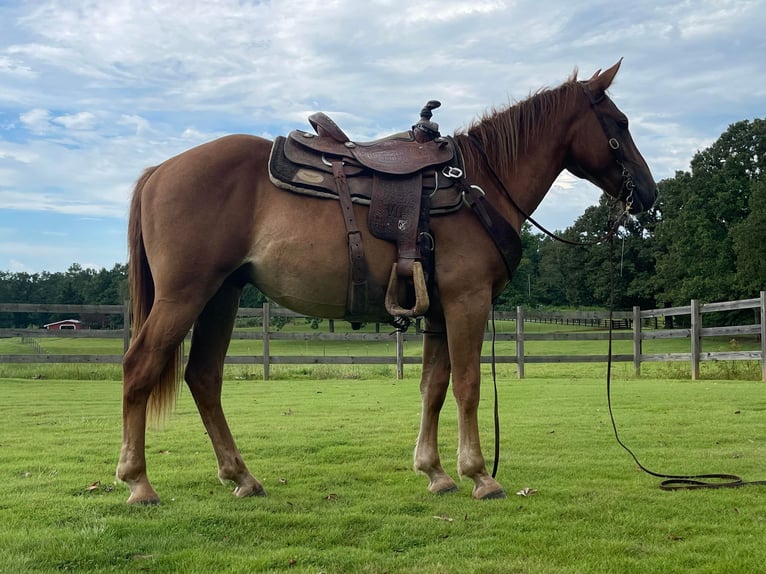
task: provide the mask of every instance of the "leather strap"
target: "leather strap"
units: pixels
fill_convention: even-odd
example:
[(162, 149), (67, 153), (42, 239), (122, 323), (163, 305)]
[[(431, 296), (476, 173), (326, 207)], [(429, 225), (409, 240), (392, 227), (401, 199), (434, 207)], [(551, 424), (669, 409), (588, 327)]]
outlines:
[(475, 186), (466, 186), (462, 179), (458, 179), (458, 184), (463, 190), (465, 201), (478, 217), (497, 247), (507, 268), (509, 281), (512, 277), (521, 260), (522, 250), (521, 240), (515, 229), (486, 198), (483, 191)]
[(634, 453), (622, 440), (618, 431), (612, 406), (611, 378), (613, 357), (613, 318), (615, 291), (614, 279), (616, 275), (614, 267), (614, 239), (612, 238), (609, 243), (610, 248), (609, 252), (610, 280), (608, 358), (607, 365), (606, 390), (608, 411), (615, 439), (618, 444), (629, 454), (640, 469), (651, 476), (665, 479), (660, 483), (659, 488), (666, 491), (680, 490), (736, 488), (753, 485), (766, 486), (766, 480), (745, 481), (740, 476), (727, 473), (713, 473), (693, 475), (676, 475), (654, 472), (643, 465)]
[(364, 315), (367, 310), (368, 301), (367, 292), (367, 268), (361, 233), (357, 226), (348, 185), (341, 161), (333, 161), (332, 167), (347, 234), (351, 268), (350, 287), (346, 307), (347, 312), (351, 318)]

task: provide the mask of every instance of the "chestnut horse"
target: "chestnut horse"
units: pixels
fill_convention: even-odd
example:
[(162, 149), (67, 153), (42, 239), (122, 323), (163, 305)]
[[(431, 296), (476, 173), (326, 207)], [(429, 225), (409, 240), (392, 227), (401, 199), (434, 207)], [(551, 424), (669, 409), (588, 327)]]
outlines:
[[(148, 479), (145, 455), (145, 432), (148, 415), (160, 415), (173, 405), (183, 375), (195, 401), (217, 457), (219, 480), (234, 482), (236, 496), (265, 495), (262, 484), (250, 473), (234, 441), (221, 406), (223, 366), (244, 284), (251, 283), (271, 299), (304, 315), (343, 319), (349, 287), (349, 253), (343, 216), (336, 201), (297, 195), (275, 187), (266, 168), (273, 142), (249, 135), (232, 135), (198, 146), (145, 171), (134, 189), (129, 218), (129, 271), (135, 334), (123, 362), (123, 435), (117, 478), (130, 485), (129, 503), (157, 503), (160, 499)], [(564, 168), (625, 203), (634, 214), (650, 207), (656, 198), (656, 183), (629, 134), (627, 118), (605, 93), (619, 69), (619, 64), (582, 82), (574, 76), (557, 88), (541, 90), (524, 101), (489, 113), (453, 137), (465, 161), (465, 179), (518, 232)], [(443, 468), (437, 446), (438, 422), (451, 377), (458, 413), (457, 473), (473, 480), (473, 496), (478, 499), (504, 497), (503, 487), (488, 473), (480, 445), (477, 412), (480, 394), (480, 359), (485, 325), (493, 299), (501, 293), (511, 274), (500, 251), (475, 212), (466, 206), (451, 214), (432, 217), (430, 224), (435, 243), (434, 277), (425, 324), (421, 383), (422, 417), (414, 454), (414, 469), (428, 476), (431, 493), (454, 491), (458, 486)], [(384, 286), (396, 255), (394, 245), (373, 236), (360, 224), (369, 275)], [(182, 341), (193, 326), (192, 341), (184, 374)], [(354, 204), (357, 221), (366, 222), (368, 207)], [(392, 320), (377, 313), (367, 321)]]

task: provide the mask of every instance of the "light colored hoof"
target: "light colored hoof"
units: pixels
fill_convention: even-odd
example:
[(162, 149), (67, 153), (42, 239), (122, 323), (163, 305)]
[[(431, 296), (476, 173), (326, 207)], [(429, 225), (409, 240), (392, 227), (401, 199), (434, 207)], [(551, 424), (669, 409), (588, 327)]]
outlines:
[(458, 485), (454, 484), (450, 486), (449, 485), (442, 488), (433, 492), (438, 495), (445, 495), (451, 493), (456, 492), (459, 490)]
[(152, 488), (148, 489), (136, 489), (132, 491), (130, 496), (127, 501), (127, 504), (134, 505), (155, 506), (160, 504), (160, 498)]
[(428, 488), (431, 493), (436, 494), (447, 494), (458, 490), (458, 486), (452, 478), (445, 474), (439, 478), (430, 482)]
[(500, 483), (488, 476), (484, 476), (476, 482), (472, 495), (476, 499), (480, 500), (503, 499), (507, 497), (505, 492)]
[(152, 506), (156, 506), (160, 504), (160, 498), (144, 499), (135, 499), (131, 496), (127, 501), (127, 504), (131, 505)]
[(266, 497), (267, 493), (261, 484), (256, 485), (258, 486), (240, 487), (236, 487), (233, 492), (234, 496), (242, 498), (249, 497)]
[(482, 500), (503, 499), (508, 498), (504, 490), (500, 489), (476, 498)]
[(137, 481), (129, 482), (125, 481), (130, 488), (130, 495), (127, 501), (127, 504), (132, 505), (158, 505), (160, 502), (160, 498), (148, 481)]

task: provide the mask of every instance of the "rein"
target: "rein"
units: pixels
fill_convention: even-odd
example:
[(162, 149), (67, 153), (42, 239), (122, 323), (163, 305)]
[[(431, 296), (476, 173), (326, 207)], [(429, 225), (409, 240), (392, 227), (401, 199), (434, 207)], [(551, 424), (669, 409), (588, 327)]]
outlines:
[[(737, 488), (750, 485), (766, 485), (766, 480), (746, 481), (737, 475), (725, 473), (711, 473), (691, 475), (678, 475), (659, 473), (649, 469), (641, 463), (635, 454), (620, 438), (612, 407), (611, 384), (613, 339), (614, 279), (614, 238), (620, 225), (629, 216), (633, 202), (634, 183), (630, 171), (625, 164), (626, 159), (619, 140), (600, 112), (598, 106), (606, 99), (606, 95), (596, 98), (584, 83), (580, 83), (603, 130), (616, 163), (621, 167), (623, 180), (622, 192), (618, 200), (624, 202), (624, 210), (615, 220), (604, 236), (594, 241), (573, 241), (554, 234), (540, 224), (515, 201), (495, 170), (482, 143), (475, 135), (468, 133), (466, 138), (479, 153), (487, 170), (498, 187), (509, 202), (522, 216), (547, 236), (562, 243), (575, 246), (593, 246), (609, 242), (610, 282), (608, 356), (606, 383), (607, 406), (613, 431), (617, 443), (627, 452), (642, 471), (652, 476), (663, 479), (659, 486), (661, 490), (670, 491), (677, 490)], [(447, 178), (455, 179), (462, 191), (464, 199), (483, 221), (488, 221), (487, 208), (497, 212), (486, 199), (485, 192), (479, 186), (466, 184), (464, 171), (453, 167), (443, 173)], [(495, 442), (492, 478), (496, 477), (499, 462), (500, 436), (498, 394), (495, 359), (495, 318), (492, 306), (492, 373), (494, 393), (494, 422)], [(509, 267), (509, 275), (514, 270)]]
[(691, 475), (676, 475), (654, 472), (642, 464), (634, 453), (620, 438), (612, 408), (611, 385), (612, 357), (614, 297), (615, 292), (614, 281), (614, 242), (613, 239), (610, 243), (609, 259), (610, 263), (610, 289), (608, 354), (606, 384), (606, 390), (608, 410), (613, 431), (616, 441), (633, 459), (638, 467), (644, 472), (655, 477), (665, 479), (659, 484), (659, 488), (666, 491), (679, 490), (735, 488), (751, 485), (766, 485), (766, 480), (745, 481), (738, 475), (723, 473), (715, 473)]
[(532, 217), (526, 210), (522, 209), (514, 199), (498, 175), (491, 163), (485, 149), (479, 139), (470, 132), (467, 136), (469, 141), (479, 153), (487, 170), (492, 177), (498, 187), (515, 210), (519, 212), (522, 216), (544, 234), (553, 239), (562, 243), (574, 246), (581, 246), (601, 244), (609, 239), (617, 230), (617, 224), (603, 237), (595, 241), (581, 242), (570, 240), (560, 236), (549, 230)]

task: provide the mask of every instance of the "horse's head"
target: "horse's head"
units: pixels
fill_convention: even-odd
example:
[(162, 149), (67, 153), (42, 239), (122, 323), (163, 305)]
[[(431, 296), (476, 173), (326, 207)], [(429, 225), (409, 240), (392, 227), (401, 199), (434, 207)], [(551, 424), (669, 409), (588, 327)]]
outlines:
[(610, 195), (624, 202), (631, 213), (639, 213), (651, 208), (657, 196), (657, 186), (646, 162), (635, 145), (628, 128), (628, 119), (611, 100), (606, 93), (620, 66), (621, 61), (604, 72), (597, 71), (589, 80), (578, 82), (582, 89), (582, 112), (574, 123), (565, 167), (575, 175), (593, 183)]

